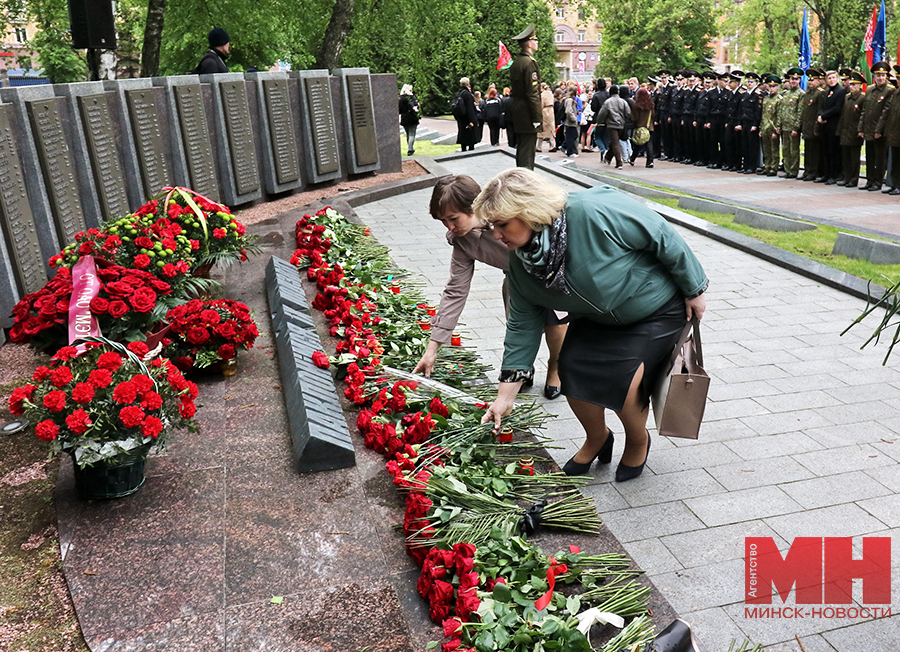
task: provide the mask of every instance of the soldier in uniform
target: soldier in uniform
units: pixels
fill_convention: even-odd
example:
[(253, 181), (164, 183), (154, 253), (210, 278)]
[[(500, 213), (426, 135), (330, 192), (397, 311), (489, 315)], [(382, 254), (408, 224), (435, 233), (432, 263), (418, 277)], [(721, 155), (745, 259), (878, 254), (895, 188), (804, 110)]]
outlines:
[(773, 177), (777, 175), (779, 164), (780, 152), (778, 128), (778, 111), (780, 99), (779, 94), (781, 81), (775, 74), (768, 74), (765, 79), (765, 89), (767, 93), (762, 101), (762, 112), (760, 130), (760, 136), (763, 153), (763, 169), (757, 173)]
[(859, 136), (865, 139), (866, 152), (867, 184), (862, 189), (873, 191), (880, 190), (884, 177), (886, 162), (886, 140), (882, 137), (886, 116), (885, 112), (897, 90), (887, 84), (889, 74), (891, 70), (889, 65), (884, 61), (875, 63), (871, 68), (874, 82), (868, 89), (863, 100), (860, 115), (858, 130)]
[(657, 73), (661, 83), (656, 96), (656, 118), (654, 124), (654, 146), (660, 160), (667, 160), (670, 153), (670, 139), (668, 119), (672, 87), (670, 83), (671, 72), (666, 69), (660, 69)]
[(823, 97), (821, 86), (824, 82), (824, 72), (816, 68), (810, 68), (805, 71), (808, 78), (808, 85), (802, 101), (801, 120), (801, 136), (805, 143), (804, 174), (800, 179), (804, 181), (814, 181), (820, 174), (821, 143), (817, 121), (819, 106)]
[(742, 169), (741, 132), (740, 120), (741, 116), (741, 105), (745, 91), (741, 85), (744, 73), (738, 69), (729, 74), (729, 87), (732, 93), (729, 98), (726, 116), (724, 148), (725, 154), (725, 171), (737, 171)]
[(711, 139), (708, 169), (718, 169), (724, 166), (724, 127), (730, 95), (730, 91), (727, 86), (728, 78), (727, 72), (717, 75), (717, 85), (714, 96), (711, 102), (709, 119), (710, 123)]
[(675, 81), (676, 87), (672, 90), (670, 105), (670, 115), (668, 121), (671, 126), (671, 133), (673, 144), (673, 148), (674, 158), (670, 155), (669, 159), (679, 163), (684, 157), (684, 152), (681, 137), (681, 125), (683, 114), (685, 75), (685, 71), (681, 70), (676, 72)]
[(685, 164), (691, 164), (695, 156), (694, 118), (698, 93), (698, 82), (699, 72), (692, 70), (687, 72), (687, 82), (682, 92), (682, 98), (681, 142), (684, 153), (681, 163)]
[(850, 85), (852, 73), (853, 71), (848, 68), (840, 68), (838, 71), (840, 77), (840, 81), (842, 85), (847, 91), (849, 94), (850, 90)]
[(542, 114), (540, 80), (538, 65), (532, 55), (538, 48), (538, 41), (535, 35), (535, 25), (531, 24), (515, 38), (519, 43), (521, 51), (510, 67), (510, 83), (512, 103), (511, 110), (514, 130), (516, 137), (516, 164), (533, 170), (538, 132), (542, 123)]
[[(891, 195), (900, 195), (900, 97), (896, 93), (891, 100), (890, 106), (885, 109), (886, 116), (882, 133), (889, 150), (891, 164), (889, 174), (889, 188), (881, 191)], [(896, 86), (896, 77), (892, 76), (889, 82)], [(900, 72), (900, 66), (893, 66), (894, 72)]]
[(762, 92), (758, 85), (760, 77), (757, 73), (752, 72), (745, 74), (745, 80), (747, 87), (747, 91), (741, 104), (741, 127), (743, 154), (743, 174), (755, 174), (759, 165), (760, 143), (759, 133), (762, 111)]
[(858, 134), (859, 117), (864, 96), (861, 91), (865, 79), (861, 73), (851, 71), (848, 87), (849, 91), (845, 97), (839, 129), (839, 133), (842, 161), (842, 179), (836, 185), (856, 188), (858, 184), (860, 168), (860, 156), (863, 140)]
[(778, 132), (781, 137), (783, 158), (785, 170), (785, 179), (791, 179), (797, 178), (799, 172), (800, 156), (800, 122), (804, 92), (800, 87), (800, 82), (803, 75), (803, 70), (797, 67), (790, 69), (785, 73), (789, 81), (789, 88), (782, 93), (779, 105)]
[(715, 81), (717, 74), (712, 71), (707, 71), (702, 74), (703, 88), (699, 93), (696, 105), (694, 121), (695, 145), (695, 166), (704, 166), (708, 164), (710, 148), (709, 144), (711, 131), (709, 121), (710, 103), (713, 98)]

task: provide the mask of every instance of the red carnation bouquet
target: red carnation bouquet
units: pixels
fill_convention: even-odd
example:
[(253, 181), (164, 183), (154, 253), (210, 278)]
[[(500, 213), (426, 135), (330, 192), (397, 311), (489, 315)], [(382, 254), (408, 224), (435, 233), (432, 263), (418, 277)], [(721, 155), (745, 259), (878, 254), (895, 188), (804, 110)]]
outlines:
[(111, 460), (143, 446), (163, 446), (169, 431), (174, 428), (198, 429), (192, 419), (196, 410), (197, 386), (186, 379), (169, 360), (158, 356), (158, 350), (150, 352), (145, 342), (135, 341), (126, 346), (101, 338), (86, 338), (86, 351), (79, 355), (76, 347), (64, 346), (52, 358), (49, 365), (37, 367), (30, 383), (15, 389), (8, 402), (12, 414), (26, 416), (35, 426), (36, 437), (50, 443), (53, 453), (69, 452), (81, 468), (102, 460)]
[(240, 348), (251, 349), (259, 333), (248, 307), (243, 303), (229, 299), (207, 300), (197, 299), (168, 310), (169, 331), (163, 342), (166, 354), (183, 370), (207, 367), (217, 362), (234, 358)]
[[(157, 307), (165, 296), (173, 292), (170, 285), (147, 271), (122, 267), (96, 258), (97, 275), (101, 283), (99, 294), (90, 302), (90, 311), (97, 318), (101, 333), (112, 340), (141, 340), (161, 315)], [(14, 324), (10, 331), (10, 341), (17, 343), (26, 343), (38, 350), (53, 352), (68, 343), (69, 304), (73, 290), (71, 271), (65, 267), (59, 267), (54, 277), (42, 289), (23, 297), (13, 309)]]

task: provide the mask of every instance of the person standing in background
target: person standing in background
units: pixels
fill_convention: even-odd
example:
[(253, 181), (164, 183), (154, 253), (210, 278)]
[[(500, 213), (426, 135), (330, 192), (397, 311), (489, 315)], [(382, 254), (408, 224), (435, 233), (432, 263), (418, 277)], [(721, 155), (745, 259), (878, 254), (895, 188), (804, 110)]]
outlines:
[(801, 137), (805, 142), (804, 165), (805, 169), (803, 176), (799, 178), (804, 181), (813, 181), (822, 173), (821, 166), (821, 145), (820, 130), (817, 121), (819, 106), (824, 96), (821, 88), (825, 72), (815, 68), (810, 68), (804, 71), (808, 78), (808, 85), (802, 101), (801, 122)]
[(759, 166), (760, 142), (759, 130), (762, 116), (762, 93), (758, 86), (760, 78), (757, 73), (752, 72), (745, 75), (745, 82), (747, 86), (747, 91), (741, 105), (741, 116), (743, 156), (743, 174), (755, 174)]
[(457, 144), (461, 145), (461, 151), (469, 151), (474, 150), (477, 118), (476, 114), (474, 97), (470, 89), (470, 83), (467, 77), (460, 78), (460, 90), (458, 95), (458, 99), (460, 107), (459, 117), (456, 117), (458, 131)]
[(475, 91), (473, 95), (474, 97), (475, 110), (476, 114), (476, 144), (481, 142), (483, 139), (484, 120), (483, 115), (484, 102), (480, 91)]
[(487, 98), (484, 102), (484, 106), (482, 112), (484, 120), (487, 124), (489, 129), (490, 144), (493, 146), (498, 146), (500, 141), (500, 133), (503, 109), (501, 100), (495, 87), (491, 87), (488, 91)]
[(799, 85), (804, 71), (797, 66), (786, 71), (789, 82), (789, 88), (783, 92), (779, 106), (778, 127), (782, 142), (785, 173), (785, 179), (792, 179), (797, 178), (799, 172), (800, 154), (800, 129), (804, 92)]
[(398, 108), (400, 117), (400, 123), (404, 128), (407, 140), (407, 156), (413, 156), (415, 152), (414, 147), (416, 136), (417, 127), (420, 120), (420, 109), (418, 99), (414, 96), (412, 85), (406, 83), (402, 88), (398, 104)]
[(537, 145), (537, 151), (542, 151), (543, 142), (548, 142), (548, 148), (552, 147), (550, 141), (554, 134), (554, 96), (548, 84), (542, 82), (541, 87), (542, 126)]
[(846, 95), (841, 117), (839, 132), (842, 160), (842, 180), (836, 185), (854, 188), (858, 186), (860, 167), (860, 157), (863, 140), (858, 133), (859, 118), (864, 96), (861, 91), (861, 87), (865, 80), (861, 73), (851, 71), (848, 87), (850, 92)]
[(538, 50), (538, 40), (535, 34), (535, 25), (531, 24), (513, 39), (519, 42), (521, 50), (510, 67), (510, 94), (512, 98), (512, 111), (513, 129), (516, 135), (516, 163), (518, 167), (533, 169), (538, 134), (542, 123), (542, 113), (540, 93), (540, 75), (538, 65), (532, 54)]
[(762, 111), (760, 131), (760, 135), (763, 153), (763, 168), (757, 174), (773, 177), (777, 175), (780, 159), (780, 148), (778, 128), (778, 112), (780, 99), (779, 94), (780, 79), (774, 75), (767, 75), (765, 82), (765, 90), (767, 94), (762, 101)]
[(194, 74), (206, 74), (225, 73), (229, 72), (228, 68), (225, 62), (230, 56), (230, 37), (224, 29), (220, 28), (215, 28), (208, 33), (208, 40), (209, 48), (204, 54), (199, 64), (192, 72)]
[(502, 114), (501, 121), (501, 128), (505, 128), (507, 135), (507, 143), (509, 147), (516, 148), (516, 136), (513, 128), (512, 107), (512, 100), (509, 87), (504, 87), (501, 99)]
[(886, 141), (883, 136), (884, 121), (885, 117), (884, 113), (890, 105), (896, 90), (887, 83), (890, 66), (884, 61), (875, 63), (872, 67), (872, 71), (874, 83), (866, 92), (860, 113), (858, 132), (859, 136), (865, 139), (866, 151), (866, 175), (868, 182), (863, 189), (871, 191), (880, 190), (884, 179), (887, 152)]

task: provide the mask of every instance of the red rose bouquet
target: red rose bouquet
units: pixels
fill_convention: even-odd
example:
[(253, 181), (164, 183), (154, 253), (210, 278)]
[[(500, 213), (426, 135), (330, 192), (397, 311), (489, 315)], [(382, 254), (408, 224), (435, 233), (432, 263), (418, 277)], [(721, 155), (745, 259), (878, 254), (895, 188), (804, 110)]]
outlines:
[(169, 310), (167, 317), (169, 324), (168, 336), (163, 340), (166, 354), (182, 369), (186, 371), (194, 367), (203, 368), (220, 361), (233, 359), (240, 348), (250, 349), (259, 333), (248, 307), (243, 303), (227, 299), (211, 300), (197, 299)]
[[(171, 286), (166, 282), (143, 270), (125, 268), (96, 258), (98, 277), (101, 283), (99, 294), (90, 302), (90, 310), (97, 318), (101, 333), (112, 340), (140, 340), (161, 316), (158, 306), (163, 298), (172, 292)], [(11, 312), (15, 322), (10, 331), (10, 341), (17, 343), (27, 343), (37, 350), (54, 351), (68, 343), (68, 314), (73, 285), (70, 269), (60, 266), (54, 277), (40, 290), (23, 297)]]
[(144, 445), (163, 446), (168, 430), (175, 428), (197, 429), (192, 419), (195, 413), (196, 384), (186, 380), (178, 369), (168, 360), (148, 351), (147, 343), (135, 341), (126, 347), (102, 338), (86, 338), (88, 349), (80, 355), (74, 346), (63, 347), (53, 357), (49, 365), (38, 367), (30, 383), (15, 389), (9, 400), (10, 412), (15, 415), (25, 415), (35, 426), (35, 434), (39, 439), (49, 442), (53, 451), (71, 453), (81, 468), (103, 460), (110, 460)]

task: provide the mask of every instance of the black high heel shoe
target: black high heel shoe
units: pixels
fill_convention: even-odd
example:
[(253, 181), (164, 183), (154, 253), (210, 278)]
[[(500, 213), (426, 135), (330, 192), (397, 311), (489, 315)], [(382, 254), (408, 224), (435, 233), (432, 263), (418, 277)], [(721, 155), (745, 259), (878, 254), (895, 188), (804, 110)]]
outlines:
[(649, 455), (651, 439), (648, 431), (648, 434), (647, 452), (645, 456), (645, 460), (638, 466), (634, 467), (625, 465), (620, 462), (617, 467), (615, 477), (616, 482), (624, 482), (635, 478), (641, 475)]
[(545, 385), (543, 392), (546, 398), (550, 400), (553, 400), (557, 398), (561, 395), (561, 387), (559, 386)]
[(596, 456), (587, 463), (578, 463), (574, 461), (574, 457), (567, 461), (563, 468), (563, 472), (568, 476), (579, 475), (586, 475), (595, 458), (601, 464), (608, 464), (611, 462), (614, 442), (614, 435), (609, 428), (607, 438), (604, 444), (598, 452)]

